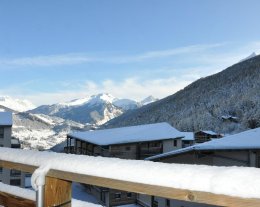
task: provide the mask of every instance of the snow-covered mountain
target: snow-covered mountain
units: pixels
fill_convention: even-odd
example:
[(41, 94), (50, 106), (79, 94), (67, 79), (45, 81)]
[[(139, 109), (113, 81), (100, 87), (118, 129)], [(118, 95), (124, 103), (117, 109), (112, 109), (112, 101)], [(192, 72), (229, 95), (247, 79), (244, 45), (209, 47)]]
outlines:
[(14, 111), (21, 112), (27, 111), (32, 109), (36, 107), (29, 101), (27, 100), (14, 99), (8, 96), (3, 96), (1, 97), (0, 98), (0, 111), (1, 109), (3, 110), (7, 108)]
[(28, 111), (25, 110), (34, 108), (34, 105), (25, 100), (19, 100), (8, 97), (4, 97), (0, 98), (0, 111), (9, 111), (13, 112), (13, 129), (12, 136), (18, 138), (21, 142), (23, 148), (42, 149), (48, 149), (65, 140), (67, 134), (72, 130), (88, 130), (97, 126), (103, 124), (127, 111), (141, 106), (141, 104), (135, 101), (128, 99), (118, 99), (109, 94), (99, 94), (70, 101), (51, 105), (44, 105)]
[(240, 62), (216, 74), (198, 80), (176, 93), (163, 99), (131, 111), (131, 113), (125, 113), (119, 117), (111, 120), (102, 127), (109, 128), (161, 122), (168, 122), (178, 129), (182, 131), (211, 130), (222, 133), (234, 133), (256, 127), (260, 127), (260, 55), (252, 57), (246, 61)]
[(31, 113), (43, 114), (47, 115), (60, 117), (64, 119), (71, 120), (84, 124), (88, 123), (89, 124), (101, 125), (114, 118), (117, 117), (127, 111), (139, 108), (144, 105), (157, 100), (151, 96), (140, 102), (135, 101), (130, 99), (122, 99), (116, 98), (110, 94), (106, 93), (102, 94), (94, 95), (80, 99), (73, 100), (69, 102), (59, 103), (51, 105), (43, 105), (29, 111)]
[(85, 124), (94, 124), (99, 125), (104, 123), (111, 119), (116, 117), (122, 114), (123, 110), (112, 103), (116, 98), (109, 94), (99, 94), (95, 95), (81, 99), (74, 100), (69, 102), (53, 104), (54, 105), (43, 105), (29, 111), (31, 113), (43, 114), (47, 115), (56, 116), (67, 120), (71, 120)]

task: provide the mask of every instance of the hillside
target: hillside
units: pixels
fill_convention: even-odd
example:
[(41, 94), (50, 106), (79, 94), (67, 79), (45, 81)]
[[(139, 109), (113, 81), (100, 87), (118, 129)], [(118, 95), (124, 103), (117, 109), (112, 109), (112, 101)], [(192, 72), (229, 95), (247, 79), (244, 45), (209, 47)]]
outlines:
[(13, 113), (13, 127), (12, 136), (18, 138), (22, 144), (22, 148), (43, 149), (47, 149), (65, 140), (67, 134), (72, 130), (89, 130), (91, 126), (86, 126), (76, 122), (71, 121), (56, 117), (51, 117), (46, 115), (40, 114), (32, 114), (24, 112), (22, 113)]
[[(141, 124), (160, 122), (164, 121), (168, 122), (180, 130), (185, 131), (191, 131), (203, 129), (206, 130), (212, 130), (223, 133), (233, 133), (244, 130), (251, 127), (259, 126), (260, 122), (260, 56), (257, 56), (238, 63), (214, 75), (204, 78), (198, 80), (173, 95), (167, 97), (138, 109), (128, 112), (106, 123), (103, 127), (108, 128)], [(234, 117), (229, 119), (226, 117)]]

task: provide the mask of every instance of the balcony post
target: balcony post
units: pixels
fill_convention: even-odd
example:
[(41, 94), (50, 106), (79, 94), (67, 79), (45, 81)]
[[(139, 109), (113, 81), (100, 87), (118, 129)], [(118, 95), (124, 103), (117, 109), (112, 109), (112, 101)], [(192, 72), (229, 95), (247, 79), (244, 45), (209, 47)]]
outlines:
[(72, 182), (55, 178), (50, 177), (46, 177), (45, 191), (44, 202), (44, 207), (54, 206), (71, 207), (71, 193), (72, 191), (71, 186)]

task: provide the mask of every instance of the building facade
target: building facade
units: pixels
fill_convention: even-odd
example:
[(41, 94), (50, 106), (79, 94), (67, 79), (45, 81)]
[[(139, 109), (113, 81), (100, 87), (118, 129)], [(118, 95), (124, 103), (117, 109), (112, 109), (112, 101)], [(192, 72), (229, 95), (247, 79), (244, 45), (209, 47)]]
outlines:
[[(12, 113), (10, 112), (0, 112), (0, 147), (16, 148), (20, 148), (21, 147), (20, 143), (18, 139), (12, 138)], [(0, 181), (6, 184), (11, 185), (24, 187), (24, 183), (21, 178), (23, 177), (21, 171), (7, 169), (5, 168), (0, 168)]]

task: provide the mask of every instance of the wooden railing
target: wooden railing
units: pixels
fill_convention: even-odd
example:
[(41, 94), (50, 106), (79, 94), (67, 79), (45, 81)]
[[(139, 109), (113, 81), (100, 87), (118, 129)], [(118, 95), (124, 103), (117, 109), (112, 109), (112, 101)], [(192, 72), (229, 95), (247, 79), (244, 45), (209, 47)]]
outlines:
[[(46, 177), (45, 194), (45, 206), (60, 206), (67, 207), (71, 206), (71, 186), (72, 182), (75, 182), (116, 189), (124, 191), (139, 193), (172, 199), (215, 205), (221, 206), (244, 207), (260, 207), (260, 199), (249, 199), (229, 196), (198, 191), (193, 191), (161, 186), (138, 183), (117, 179), (113, 179), (83, 174), (74, 173), (52, 169), (51, 168)], [(0, 193), (0, 205), (20, 207), (29, 206), (35, 206), (35, 202), (16, 197), (5, 193)], [(29, 165), (1, 160), (0, 163), (0, 167), (19, 170), (32, 173), (40, 166)]]

